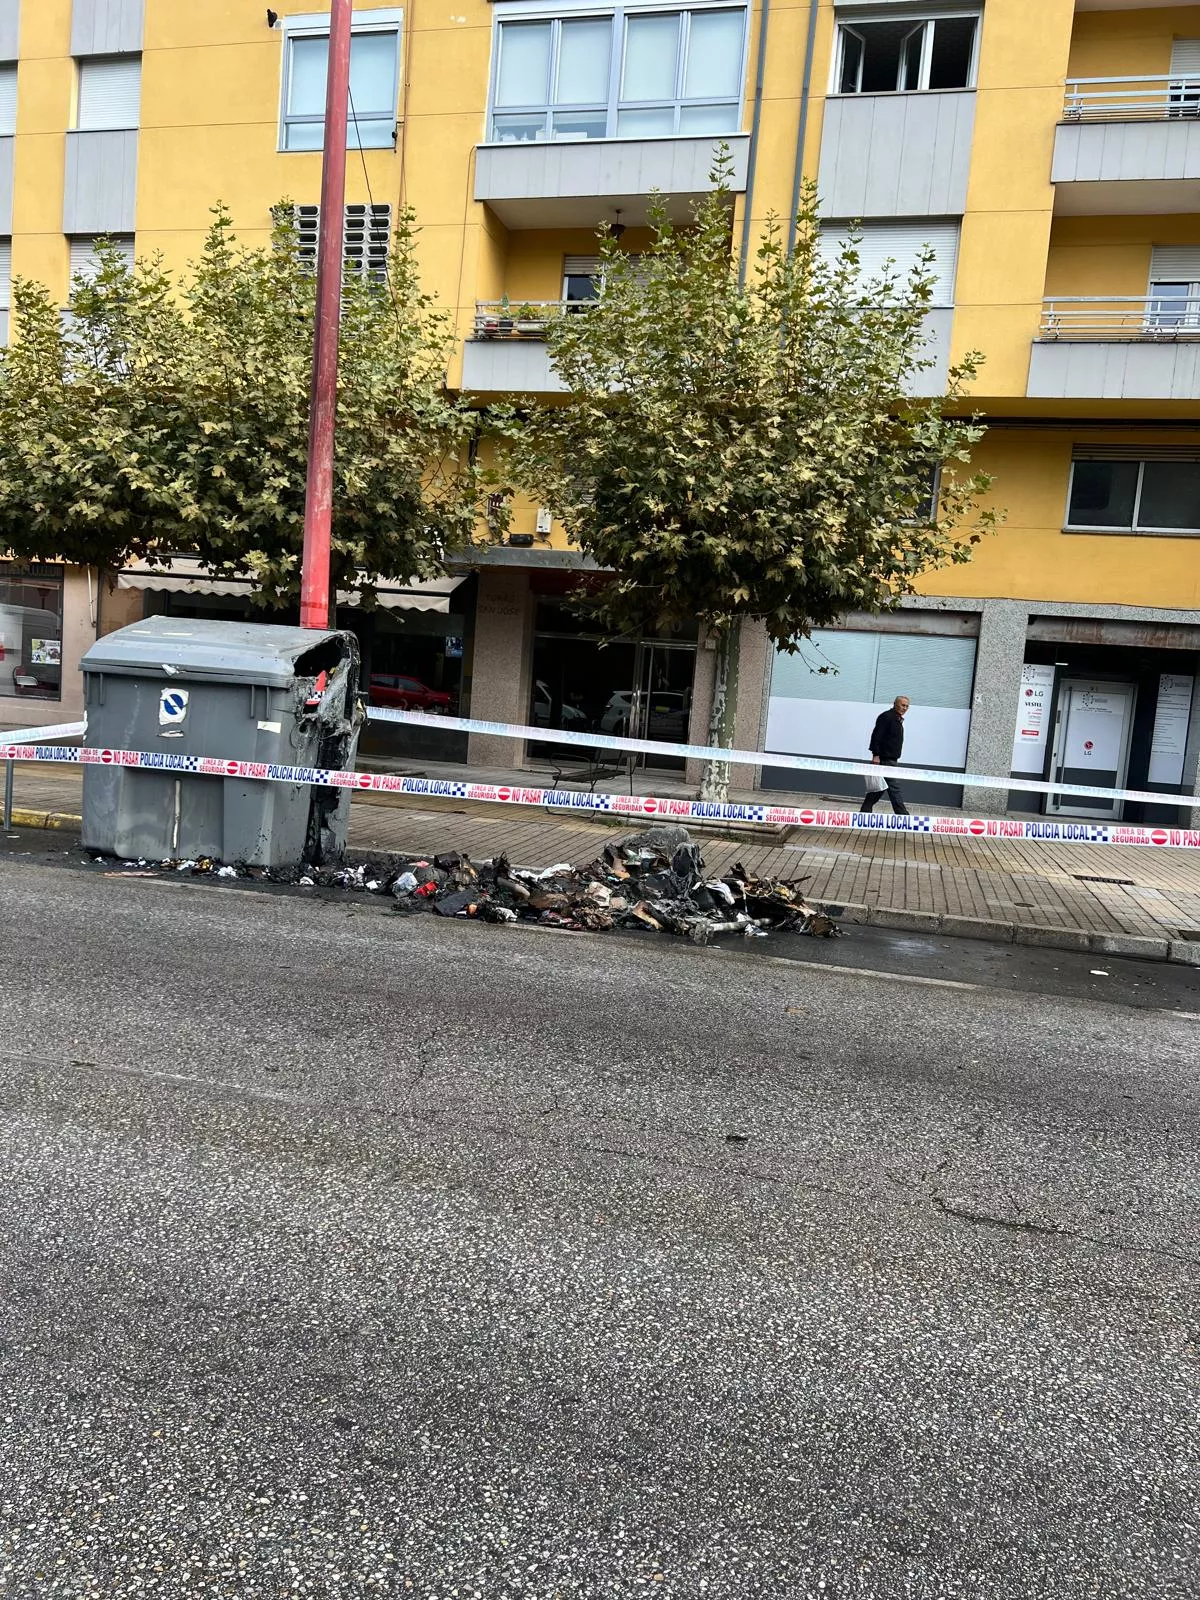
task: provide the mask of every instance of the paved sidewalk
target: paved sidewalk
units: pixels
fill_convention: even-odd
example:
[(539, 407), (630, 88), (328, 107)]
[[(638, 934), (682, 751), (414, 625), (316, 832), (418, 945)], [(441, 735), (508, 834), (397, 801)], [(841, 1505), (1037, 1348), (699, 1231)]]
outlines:
[[(761, 838), (701, 835), (705, 859), (716, 873), (738, 860), (760, 875), (805, 879), (809, 897), (845, 909), (844, 920), (958, 935), (1200, 963), (1200, 852), (1115, 846), (798, 829)], [(357, 850), (431, 853), (458, 849), (480, 859), (505, 852), (518, 864), (540, 867), (559, 861), (585, 861), (614, 836), (614, 825), (536, 809), (421, 797), (355, 794), (352, 801), (350, 843)], [(49, 812), (70, 819), (79, 813), (81, 778), (78, 768), (17, 767), (15, 805), (28, 821)], [(619, 832), (636, 825), (623, 818)]]

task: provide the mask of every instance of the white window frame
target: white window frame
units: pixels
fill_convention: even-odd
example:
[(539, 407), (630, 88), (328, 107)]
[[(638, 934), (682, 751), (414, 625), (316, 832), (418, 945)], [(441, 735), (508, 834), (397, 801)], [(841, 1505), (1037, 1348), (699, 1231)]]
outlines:
[[(865, 92), (860, 89), (845, 91), (841, 90), (847, 34), (854, 35), (857, 25), (884, 22), (910, 22), (912, 31), (922, 26), (925, 30), (922, 42), (917, 88), (865, 91), (870, 94), (961, 93), (975, 89), (977, 82), (982, 23), (982, 12), (977, 6), (951, 9), (934, 8), (922, 13), (886, 12), (878, 11), (838, 16), (829, 90), (829, 96), (850, 99)], [(930, 24), (942, 20), (969, 19), (976, 21), (967, 83), (954, 89), (931, 91), (928, 86), (932, 60), (933, 30)]]
[[(692, 136), (678, 132), (682, 110), (699, 107), (730, 105), (731, 96), (684, 97), (682, 93), (690, 38), (691, 17), (699, 13), (732, 12), (742, 17), (742, 46), (736, 100), (737, 125), (727, 131), (730, 138), (742, 132), (740, 124), (745, 114), (746, 77), (749, 43), (749, 6), (742, 0), (674, 0), (651, 0), (647, 3), (589, 3), (585, 0), (562, 0), (556, 4), (497, 4), (494, 15), (490, 77), (483, 143), (508, 144), (493, 133), (496, 116), (542, 115), (543, 132), (539, 139), (524, 143), (556, 143), (550, 123), (554, 113), (599, 111), (599, 104), (546, 102), (499, 107), (494, 103), (498, 87), (503, 30), (505, 23), (532, 22), (560, 23), (576, 20), (611, 20), (612, 28), (605, 112), (606, 139)], [(681, 43), (676, 68), (676, 92), (672, 100), (624, 101), (619, 97), (626, 50), (626, 19), (646, 15), (679, 15), (683, 18)], [(617, 129), (620, 111), (672, 110), (674, 130), (668, 135), (618, 134)], [(553, 86), (557, 71), (561, 25), (552, 28), (549, 80)]]
[[(288, 114), (288, 104), (292, 63), (292, 44), (297, 39), (330, 38), (330, 16), (327, 12), (299, 14), (281, 19), (283, 35), (277, 151), (288, 154), (317, 154), (323, 146), (323, 135), (321, 145), (305, 150), (289, 147), (286, 141), (289, 126), (323, 124), (323, 116)], [(387, 143), (362, 145), (357, 136), (355, 110), (350, 111), (348, 118), (348, 150), (394, 149), (399, 118), (399, 98), (401, 83), (401, 56), (403, 40), (403, 8), (396, 7), (369, 11), (356, 11), (353, 16), (352, 39), (362, 35), (396, 33), (396, 57), (390, 113), (393, 126), (392, 136)], [(380, 120), (373, 107), (369, 121)]]
[[(1100, 450), (1095, 453), (1072, 459), (1069, 477), (1063, 527), (1067, 532), (1130, 537), (1150, 536), (1191, 538), (1200, 536), (1200, 515), (1195, 528), (1139, 526), (1139, 520), (1143, 490), (1145, 466), (1166, 458), (1152, 457), (1134, 458), (1122, 455), (1105, 456)], [(1138, 472), (1130, 526), (1077, 523), (1070, 521), (1075, 471), (1077, 465), (1108, 461), (1114, 464), (1131, 464), (1136, 461)], [(1179, 456), (1178, 463), (1192, 465), (1200, 462), (1200, 454), (1194, 456)]]

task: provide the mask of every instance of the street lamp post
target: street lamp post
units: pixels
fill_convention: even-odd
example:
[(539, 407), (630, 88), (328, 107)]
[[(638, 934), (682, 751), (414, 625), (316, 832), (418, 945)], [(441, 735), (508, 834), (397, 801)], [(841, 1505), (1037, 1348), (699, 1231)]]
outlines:
[(332, 0), (324, 136), (317, 270), (317, 298), (312, 375), (301, 588), (300, 621), (304, 628), (326, 629), (330, 622), (330, 570), (332, 502), (341, 298), (352, 0)]

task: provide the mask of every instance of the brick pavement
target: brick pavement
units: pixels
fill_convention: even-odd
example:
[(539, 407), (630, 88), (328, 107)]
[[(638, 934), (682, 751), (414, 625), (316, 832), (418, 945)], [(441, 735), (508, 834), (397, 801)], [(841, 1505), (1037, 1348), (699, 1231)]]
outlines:
[[(905, 920), (950, 932), (970, 931), (944, 918), (999, 925), (984, 931), (1005, 939), (1039, 937), (1037, 929), (1089, 935), (1098, 949), (1106, 939), (1155, 941), (1155, 948), (1132, 946), (1133, 953), (1165, 955), (1172, 940), (1175, 959), (1200, 958), (1200, 853), (1130, 847), (795, 829), (790, 834), (735, 838), (701, 834), (706, 861), (718, 873), (738, 859), (757, 874), (805, 879), (809, 896), (829, 903), (868, 908), (873, 921)], [(614, 825), (546, 811), (416, 797), (356, 794), (352, 801), (350, 841), (354, 849), (428, 853), (458, 849), (479, 859), (505, 852), (518, 864), (540, 867), (559, 861), (586, 861), (614, 836)], [(17, 768), (16, 805), (23, 810), (78, 814), (81, 776), (77, 769)]]

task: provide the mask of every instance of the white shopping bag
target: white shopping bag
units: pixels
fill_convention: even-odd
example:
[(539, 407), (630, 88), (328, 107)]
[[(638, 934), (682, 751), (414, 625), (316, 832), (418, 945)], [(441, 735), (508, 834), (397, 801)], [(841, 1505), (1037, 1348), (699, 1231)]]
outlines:
[(881, 773), (873, 772), (865, 776), (865, 791), (868, 796), (884, 792), (887, 786), (885, 777)]

